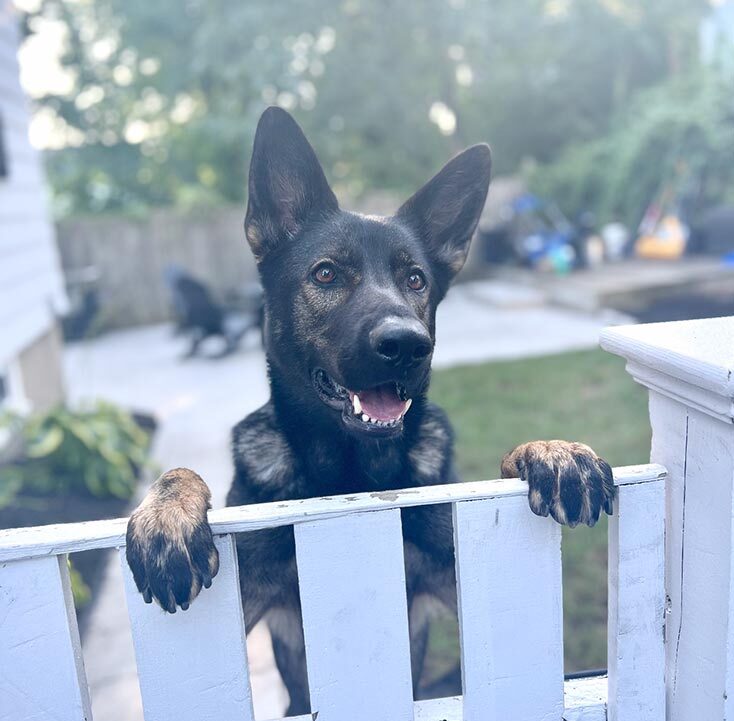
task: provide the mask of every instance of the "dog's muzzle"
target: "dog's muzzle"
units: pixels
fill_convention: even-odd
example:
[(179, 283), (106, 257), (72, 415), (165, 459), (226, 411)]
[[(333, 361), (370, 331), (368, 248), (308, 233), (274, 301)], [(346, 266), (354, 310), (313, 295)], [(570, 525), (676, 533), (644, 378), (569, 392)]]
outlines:
[(404, 417), (411, 407), (412, 399), (408, 397), (406, 387), (397, 382), (388, 382), (369, 388), (358, 390), (351, 390), (338, 383), (321, 368), (313, 373), (314, 386), (321, 400), (330, 407), (341, 412), (342, 420), (346, 427), (353, 431), (383, 436), (397, 435), (402, 429)]

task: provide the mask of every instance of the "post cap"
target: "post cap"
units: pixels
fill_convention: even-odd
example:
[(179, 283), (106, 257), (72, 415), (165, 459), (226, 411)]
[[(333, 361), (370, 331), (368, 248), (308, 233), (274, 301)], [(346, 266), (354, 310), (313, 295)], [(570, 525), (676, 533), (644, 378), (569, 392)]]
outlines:
[(636, 381), (649, 388), (730, 423), (734, 422), (734, 316), (708, 319), (646, 324), (608, 328), (603, 331), (600, 340), (602, 348), (627, 360), (627, 369)]

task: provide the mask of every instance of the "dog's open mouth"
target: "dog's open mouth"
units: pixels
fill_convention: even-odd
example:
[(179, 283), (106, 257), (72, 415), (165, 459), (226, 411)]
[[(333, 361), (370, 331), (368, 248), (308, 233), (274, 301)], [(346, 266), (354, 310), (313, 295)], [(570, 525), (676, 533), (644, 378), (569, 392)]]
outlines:
[(403, 418), (410, 408), (412, 401), (407, 395), (405, 387), (396, 382), (384, 383), (374, 387), (355, 391), (341, 386), (323, 370), (317, 370), (314, 374), (314, 385), (322, 401), (334, 409), (341, 410), (344, 424), (353, 429), (379, 435), (392, 435), (402, 430)]

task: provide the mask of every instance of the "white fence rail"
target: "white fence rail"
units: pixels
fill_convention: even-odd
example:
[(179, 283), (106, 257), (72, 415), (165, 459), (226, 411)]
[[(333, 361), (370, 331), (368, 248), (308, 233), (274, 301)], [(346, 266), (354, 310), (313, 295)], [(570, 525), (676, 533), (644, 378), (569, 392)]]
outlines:
[[(566, 682), (564, 694), (561, 553), (561, 529), (552, 519), (535, 517), (527, 507), (527, 485), (516, 480), (489, 481), (230, 508), (209, 513), (220, 555), (220, 574), (185, 613), (170, 615), (142, 603), (124, 559), (125, 519), (0, 532), (0, 717), (1, 721), (92, 720), (65, 560), (69, 553), (92, 548), (120, 548), (146, 721), (250, 721), (253, 717), (233, 533), (294, 524), (312, 709), (321, 721), (596, 721), (661, 721), (664, 717), (664, 565), (665, 471), (659, 464), (615, 469), (619, 493), (609, 535), (609, 695), (605, 677)], [(453, 503), (464, 696), (413, 703), (400, 508), (437, 503)]]

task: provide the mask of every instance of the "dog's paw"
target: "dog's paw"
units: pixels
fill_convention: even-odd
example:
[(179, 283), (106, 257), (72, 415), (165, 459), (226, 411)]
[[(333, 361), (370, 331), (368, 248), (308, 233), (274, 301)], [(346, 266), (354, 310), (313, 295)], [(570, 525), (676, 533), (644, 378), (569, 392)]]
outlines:
[(531, 509), (539, 516), (551, 516), (559, 523), (573, 527), (582, 522), (590, 526), (596, 525), (602, 511), (612, 515), (615, 491), (611, 467), (589, 447), (583, 444), (563, 441), (536, 441), (521, 445), (503, 458), (501, 474), (505, 477), (519, 477), (529, 484), (528, 496)]
[(166, 612), (175, 613), (177, 605), (185, 611), (203, 587), (208, 589), (219, 568), (219, 559), (207, 518), (210, 499), (209, 489), (197, 474), (187, 469), (179, 468), (167, 472), (154, 483), (148, 494), (129, 520), (126, 537), (126, 557), (138, 589), (148, 604), (155, 600)]

